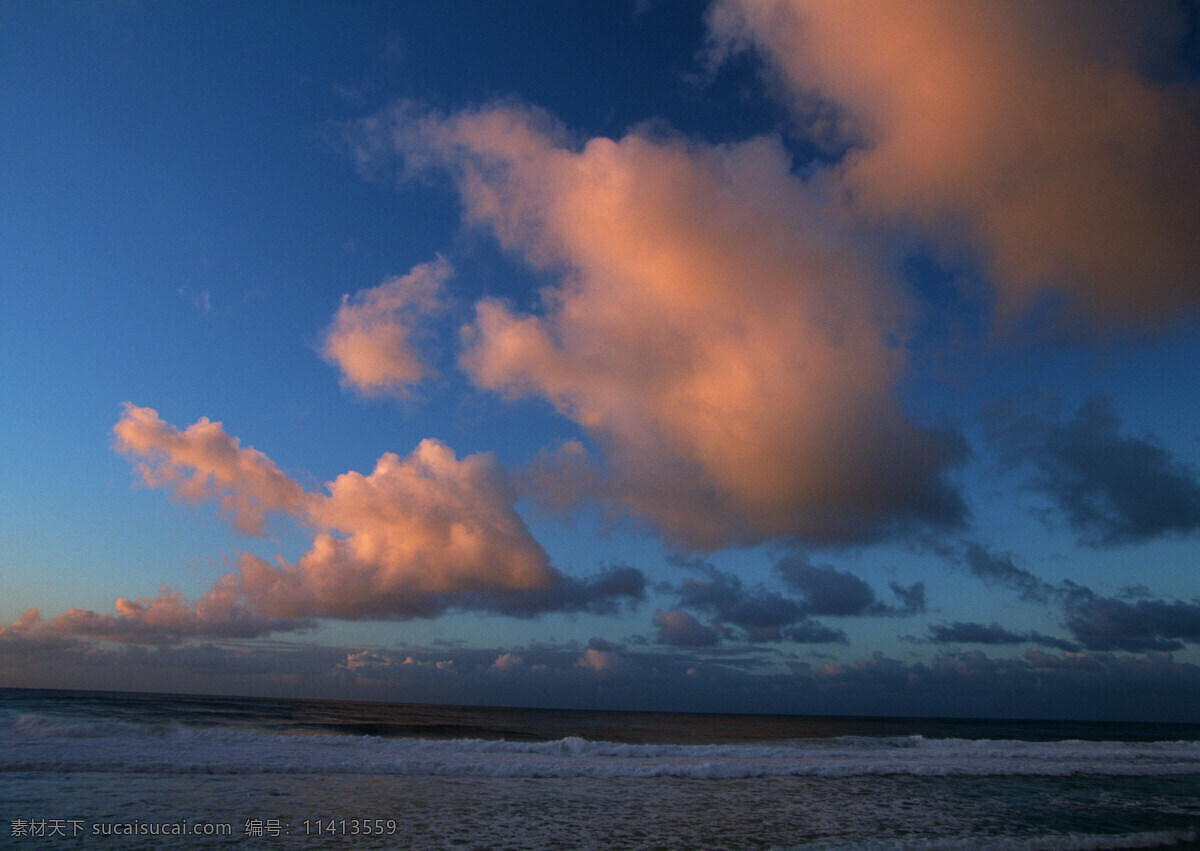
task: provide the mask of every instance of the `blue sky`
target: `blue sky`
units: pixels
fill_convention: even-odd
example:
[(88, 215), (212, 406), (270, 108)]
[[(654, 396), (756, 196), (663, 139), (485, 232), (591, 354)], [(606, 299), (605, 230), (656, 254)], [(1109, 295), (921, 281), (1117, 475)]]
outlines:
[(0, 3), (0, 360), (6, 373), (0, 434), (0, 683), (562, 706), (886, 714), (1007, 714), (1190, 719), (1199, 692), (1200, 348), (1195, 4), (866, 4), (704, 3)]

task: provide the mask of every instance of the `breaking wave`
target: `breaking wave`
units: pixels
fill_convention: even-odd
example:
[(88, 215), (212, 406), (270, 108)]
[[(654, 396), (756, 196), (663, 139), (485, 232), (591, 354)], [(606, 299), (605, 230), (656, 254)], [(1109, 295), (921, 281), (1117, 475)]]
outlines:
[(394, 738), (316, 734), (306, 735), (70, 719), (28, 714), (0, 723), (0, 771), (152, 772), (236, 775), (266, 773), (398, 776), (571, 778), (672, 777), (703, 780), (770, 777), (941, 776), (1112, 776), (1116, 777), (1200, 775), (1200, 741), (1032, 741), (948, 738), (851, 736), (756, 743), (685, 744), (621, 743), (572, 737), (540, 742), (471, 739)]

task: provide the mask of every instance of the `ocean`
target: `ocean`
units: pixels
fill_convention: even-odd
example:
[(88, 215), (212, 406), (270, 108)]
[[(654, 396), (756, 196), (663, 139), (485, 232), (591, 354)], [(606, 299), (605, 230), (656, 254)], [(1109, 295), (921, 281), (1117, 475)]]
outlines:
[(1200, 848), (1200, 725), (913, 719), (830, 718), (562, 711), (251, 698), (0, 689), (0, 848), (194, 848), (743, 849), (1051, 849)]

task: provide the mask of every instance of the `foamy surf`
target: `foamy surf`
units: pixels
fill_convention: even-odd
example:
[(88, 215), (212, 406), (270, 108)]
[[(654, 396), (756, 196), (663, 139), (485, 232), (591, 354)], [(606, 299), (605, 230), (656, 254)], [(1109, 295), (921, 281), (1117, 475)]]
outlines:
[(676, 744), (629, 744), (570, 737), (543, 742), (466, 739), (381, 738), (370, 736), (273, 734), (216, 728), (193, 728), (55, 719), (37, 715), (23, 715), (0, 727), (0, 770), (121, 771), (211, 774), (308, 773), (453, 777), (604, 778), (671, 777), (701, 780), (777, 777), (850, 777), (883, 775), (1005, 777), (1028, 776), (1200, 776), (1200, 742), (1128, 742), (929, 739), (922, 737), (838, 737), (766, 743)]
[[(928, 719), (853, 719), (593, 713), (231, 698), (0, 690), (0, 847), (10, 838), (4, 831), (67, 827), (71, 847), (112, 850), (173, 848), (166, 836), (122, 832), (129, 825), (182, 830), (191, 848), (348, 846), (365, 849), (550, 848), (637, 851), (649, 848), (946, 851), (1044, 849), (1195, 848), (1200, 827), (1200, 726)], [(196, 830), (218, 827), (221, 835), (197, 835)]]

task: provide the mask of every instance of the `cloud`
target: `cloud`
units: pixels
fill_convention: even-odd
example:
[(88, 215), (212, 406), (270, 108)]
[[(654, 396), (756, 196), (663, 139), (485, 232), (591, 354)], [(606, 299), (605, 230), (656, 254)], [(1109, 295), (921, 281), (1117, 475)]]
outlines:
[(907, 588), (893, 583), (891, 587), (901, 601), (900, 607), (889, 606), (877, 600), (871, 587), (853, 574), (836, 571), (831, 567), (813, 567), (798, 557), (788, 557), (779, 562), (777, 569), (788, 587), (799, 592), (799, 597), (789, 596), (761, 587), (751, 590), (734, 574), (722, 571), (700, 559), (676, 559), (676, 564), (700, 573), (701, 577), (685, 577), (679, 586), (678, 611), (656, 615), (655, 624), (660, 630), (660, 642), (682, 644), (678, 637), (700, 638), (702, 626), (681, 609), (688, 608), (706, 612), (714, 618), (713, 637), (718, 638), (732, 626), (739, 628), (746, 639), (757, 642), (789, 640), (800, 643), (849, 643), (846, 634), (810, 618), (814, 615), (867, 617), (904, 616), (925, 611), (924, 586), (919, 583)]
[(886, 607), (885, 614), (907, 615), (921, 613), (926, 610), (926, 604), (925, 585), (920, 582), (908, 586), (904, 586), (894, 582), (888, 582), (889, 588), (898, 599), (901, 604), (897, 607)]
[(657, 641), (662, 644), (697, 647), (706, 646), (714, 646), (719, 643), (720, 637), (717, 631), (704, 625), (688, 612), (677, 609), (665, 612), (657, 610), (653, 617), (653, 624), (658, 630)]
[(1179, 650), (1183, 648), (1183, 641), (1200, 644), (1200, 602), (1141, 600), (1131, 603), (1120, 599), (1095, 596), (1088, 593), (1069, 601), (1064, 608), (1068, 628), (1088, 650), (1125, 650), (1130, 652)]
[(635, 568), (616, 564), (586, 578), (567, 576), (556, 569), (515, 510), (516, 492), (507, 474), (490, 453), (479, 453), (459, 459), (450, 448), (436, 440), (425, 440), (406, 458), (385, 452), (369, 475), (349, 471), (326, 485), (324, 493), (304, 491), (259, 451), (247, 448), (206, 418), (181, 431), (161, 421), (153, 410), (128, 405), (114, 430), (118, 448), (133, 460), (147, 484), (168, 487), (177, 498), (218, 500), (237, 527), (246, 531), (259, 531), (268, 508), (288, 514), (314, 534), (311, 547), (294, 564), (277, 557), (273, 563), (248, 551), (239, 554), (237, 571), (222, 577), (194, 604), (164, 589), (156, 599), (117, 599), (115, 615), (73, 609), (45, 623), (47, 629), (95, 638), (142, 643), (168, 643), (184, 637), (247, 637), (311, 627), (315, 618), (364, 619), (434, 617), (450, 609), (495, 611), (527, 618), (548, 611), (615, 612), (623, 602), (636, 602), (644, 598), (645, 576)]
[(704, 573), (705, 579), (685, 578), (680, 585), (679, 606), (692, 608), (707, 612), (719, 623), (739, 627), (747, 639), (754, 641), (780, 641), (783, 637), (783, 629), (805, 617), (805, 609), (801, 602), (762, 588), (751, 591), (745, 589), (741, 580), (735, 575), (721, 571), (700, 561), (695, 567)]
[[(707, 14), (714, 60), (751, 48), (762, 58), (808, 133), (844, 155), (829, 172), (859, 214), (919, 230), (952, 253), (967, 246), (990, 275), (1001, 314), (1027, 310), (1047, 290), (1064, 297), (1074, 309), (1103, 325), (1150, 325), (1195, 309), (1200, 301), (1200, 248), (1193, 226), (1200, 217), (1200, 105), (1194, 74), (1171, 64), (1188, 33), (1188, 17), (1181, 3), (997, 3), (932, 0), (913, 4), (803, 0), (718, 0)], [(1154, 80), (1143, 69), (1157, 65)]]
[(6, 626), (0, 625), (0, 664), (9, 659), (14, 660), (18, 657), (35, 656), (42, 651), (67, 651), (72, 653), (86, 649), (88, 645), (74, 636), (54, 630), (47, 629), (40, 610), (36, 608), (29, 608), (23, 612), (15, 622)]
[(603, 471), (580, 441), (567, 440), (552, 446), (542, 448), (517, 474), (517, 485), (523, 496), (527, 497), (540, 507), (566, 521), (570, 519), (570, 514), (587, 500), (603, 497), (605, 493)]
[(346, 618), (428, 616), (469, 599), (487, 600), (489, 594), (505, 591), (537, 591), (551, 587), (561, 578), (514, 510), (515, 495), (503, 470), (490, 454), (476, 454), (459, 460), (450, 448), (434, 440), (425, 440), (405, 459), (386, 452), (369, 475), (348, 471), (327, 485), (328, 494), (310, 499), (305, 520), (317, 531), (311, 548), (294, 564), (271, 565), (256, 555), (244, 554), (240, 561), (239, 588), (258, 610), (280, 617), (320, 616)]
[(182, 431), (164, 423), (153, 409), (137, 407), (126, 401), (121, 418), (113, 429), (116, 449), (131, 459), (143, 481), (150, 487), (166, 487), (174, 498), (195, 502), (213, 499), (240, 532), (250, 535), (262, 535), (267, 511), (293, 513), (301, 509), (305, 496), (302, 488), (283, 473), (267, 456), (252, 448), (241, 448), (238, 439), (225, 433), (220, 422), (212, 422), (203, 417)]
[(517, 106), (497, 105), (445, 117), (403, 106), (364, 125), (362, 149), (377, 152), (385, 135), (410, 171), (437, 166), (453, 175), (469, 222), (494, 233), (501, 245), (556, 281), (542, 292), (539, 309), (524, 313), (497, 299), (481, 299), (463, 335), (460, 365), (477, 385), (510, 397), (539, 396), (589, 432), (604, 451), (610, 496), (623, 510), (646, 519), (683, 547), (703, 550), (779, 537), (830, 543), (860, 541), (922, 524), (955, 525), (966, 511), (942, 473), (963, 455), (961, 440), (908, 421), (895, 400), (895, 386), (905, 369), (903, 350), (895, 342), (907, 323), (907, 308), (860, 245), (851, 242), (832, 224), (819, 189), (794, 176), (782, 140), (770, 136), (717, 147), (638, 130), (618, 140), (596, 137), (577, 147), (547, 115)]
[(589, 647), (576, 661), (576, 666), (601, 674), (609, 674), (627, 667), (627, 661), (617, 652)]
[(386, 653), (368, 650), (347, 653), (345, 661), (336, 666), (350, 673), (362, 671), (372, 672), (402, 664), (396, 656)]
[(974, 623), (957, 621), (950, 624), (930, 625), (930, 641), (936, 643), (965, 643), (991, 645), (1010, 645), (1030, 643), (1067, 651), (1078, 651), (1080, 646), (1072, 642), (1039, 633), (1035, 631), (1025, 634), (1014, 633), (993, 622), (990, 626)]
[(1061, 593), (1062, 589), (1048, 583), (1029, 572), (1015, 566), (1010, 556), (992, 554), (977, 542), (969, 542), (966, 547), (963, 557), (963, 562), (970, 572), (987, 583), (1005, 585), (1017, 591), (1021, 599), (1045, 602)]
[(239, 601), (236, 585), (230, 575), (218, 580), (214, 587), (193, 604), (185, 602), (181, 594), (163, 589), (156, 598), (118, 598), (114, 603), (115, 615), (74, 608), (47, 621), (45, 627), (49, 630), (96, 639), (142, 644), (168, 644), (190, 637), (229, 638), (253, 638), (279, 631), (293, 631), (313, 628), (315, 623), (308, 619), (266, 617)]
[(226, 577), (194, 604), (187, 604), (178, 592), (162, 589), (156, 598), (118, 598), (114, 604), (115, 614), (105, 614), (75, 607), (46, 621), (36, 609), (27, 610), (18, 621), (8, 627), (0, 627), (0, 633), (53, 644), (80, 639), (88, 639), (147, 645), (163, 645), (176, 643), (185, 638), (256, 638), (275, 631), (294, 631), (314, 628), (313, 621), (274, 619), (261, 616), (237, 601), (231, 577)]
[(849, 640), (844, 631), (832, 628), (813, 620), (806, 618), (791, 625), (783, 631), (784, 637), (793, 642), (804, 644), (819, 644), (832, 643), (849, 644)]
[(875, 602), (874, 593), (868, 584), (852, 574), (840, 572), (829, 566), (814, 566), (796, 558), (788, 558), (776, 565), (786, 583), (801, 592), (813, 613), (829, 615), (858, 615), (867, 611)]
[(519, 668), (524, 665), (524, 661), (521, 656), (516, 655), (512, 653), (504, 653), (497, 656), (496, 660), (492, 663), (491, 668), (497, 671), (506, 671)]
[(1083, 543), (1098, 547), (1141, 542), (1169, 534), (1190, 534), (1200, 530), (1200, 479), (1196, 471), (1180, 462), (1152, 438), (1144, 439), (1121, 434), (1121, 422), (1114, 412), (1110, 397), (1098, 395), (1090, 397), (1068, 423), (1034, 413), (1018, 414), (1011, 405), (994, 409), (988, 416), (990, 437), (1012, 461), (1029, 464), (1035, 470), (1030, 485), (1053, 499)]
[(275, 617), (396, 618), (433, 617), (451, 608), (492, 610), (517, 615), (531, 615), (550, 610), (612, 612), (621, 600), (638, 600), (643, 595), (644, 577), (634, 568), (612, 567), (588, 579), (569, 578), (554, 568), (515, 510), (516, 494), (506, 473), (491, 454), (481, 453), (458, 459), (448, 446), (427, 438), (405, 459), (385, 452), (370, 475), (349, 471), (327, 485), (328, 494), (310, 499), (304, 520), (317, 531), (310, 549), (294, 563), (270, 562), (247, 552), (239, 560), (238, 589), (255, 609)]
[(406, 275), (388, 280), (376, 287), (345, 297), (322, 341), (321, 354), (341, 371), (343, 384), (352, 387), (365, 396), (388, 394), (402, 396), (429, 373), (413, 343), (421, 319), (440, 310), (440, 288), (454, 274), (451, 265), (441, 257), (434, 262), (417, 265)]
[(776, 568), (786, 584), (800, 592), (805, 602), (805, 610), (811, 614), (844, 616), (883, 615), (908, 615), (923, 612), (925, 607), (924, 585), (920, 583), (907, 587), (892, 583), (890, 587), (902, 602), (899, 608), (889, 606), (877, 600), (874, 592), (864, 580), (847, 572), (840, 572), (830, 566), (814, 566), (800, 557), (792, 556), (779, 561)]
[[(657, 709), (821, 715), (885, 715), (1026, 718), (1086, 718), (1191, 721), (1200, 695), (1200, 667), (1161, 653), (1127, 656), (1093, 652), (1053, 654), (1032, 648), (1019, 658), (992, 658), (979, 651), (945, 654), (924, 662), (906, 663), (880, 655), (815, 668), (798, 661), (781, 671), (778, 664), (732, 655), (712, 664), (712, 648), (671, 647), (661, 651), (629, 652), (595, 641), (581, 652), (579, 646), (535, 646), (503, 651), (492, 648), (352, 648), (274, 641), (228, 644), (210, 641), (173, 646), (108, 645), (32, 628), (28, 622), (0, 629), (0, 686), (151, 691), (170, 683), (186, 684), (192, 693), (262, 695), (450, 703), (464, 705), (518, 705), (560, 708)], [(518, 654), (524, 662), (499, 672), (494, 665), (506, 654)], [(654, 671), (656, 689), (645, 689), (647, 671)]]
[[(1005, 585), (1017, 591), (1021, 598), (1043, 603), (1052, 602), (1060, 608), (1064, 625), (1085, 649), (1100, 651), (1123, 650), (1132, 652), (1181, 650), (1185, 643), (1200, 643), (1200, 601), (1186, 602), (1143, 598), (1129, 602), (1131, 590), (1140, 598), (1150, 594), (1144, 587), (1124, 588), (1117, 597), (1102, 597), (1086, 586), (1067, 580), (1056, 586), (1039, 579), (1032, 574), (1014, 566), (1010, 558), (993, 556), (976, 543), (968, 546), (964, 560), (973, 573), (986, 582)], [(1060, 640), (1032, 632), (1027, 638), (1047, 646), (1073, 650)], [(937, 641), (954, 634), (967, 634), (954, 629), (958, 627), (986, 629), (977, 625), (956, 624), (944, 633), (940, 627), (930, 627)]]
[(580, 612), (585, 611), (595, 614), (616, 614), (622, 604), (635, 604), (645, 598), (646, 577), (639, 569), (626, 565), (610, 565), (597, 573), (583, 578), (563, 575), (556, 571), (556, 582), (542, 589), (501, 592), (496, 594), (496, 610), (518, 616), (528, 616), (547, 611)]

